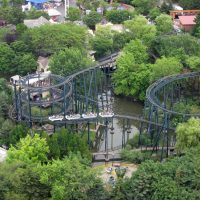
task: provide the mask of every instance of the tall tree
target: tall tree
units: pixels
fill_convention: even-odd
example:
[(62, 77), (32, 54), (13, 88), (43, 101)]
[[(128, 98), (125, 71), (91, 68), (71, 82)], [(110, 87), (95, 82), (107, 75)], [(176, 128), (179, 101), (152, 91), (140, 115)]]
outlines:
[(147, 14), (150, 12), (148, 11), (155, 7), (159, 5), (158, 4), (159, 0), (150, 0), (152, 1), (146, 0), (132, 0), (131, 2), (133, 6), (135, 6), (138, 11), (143, 14)]
[(74, 21), (82, 19), (81, 18), (81, 12), (79, 8), (73, 7), (69, 7), (68, 17), (70, 21)]
[(174, 57), (170, 57), (166, 58), (167, 57), (163, 57), (161, 58), (156, 60), (156, 63), (152, 65), (151, 82), (155, 81), (165, 76), (171, 75), (178, 74), (180, 73), (183, 67), (183, 66), (178, 59)]
[(197, 146), (200, 144), (200, 119), (190, 118), (187, 122), (179, 124), (176, 129), (176, 149), (180, 152), (184, 151), (187, 148), (189, 148)]
[(148, 59), (147, 48), (146, 46), (142, 44), (141, 40), (133, 40), (124, 47), (123, 52), (121, 55), (117, 60), (117, 69), (113, 75), (112, 80), (114, 84), (114, 90), (116, 94), (121, 95), (119, 94), (134, 97), (135, 99), (144, 100), (145, 96), (145, 92), (149, 84), (149, 80), (150, 70), (149, 66), (146, 63)]
[(45, 25), (37, 28), (31, 29), (27, 29), (22, 36), (22, 40), (26, 43), (33, 52), (38, 55), (50, 55), (61, 50), (63, 50), (66, 48), (74, 47), (81, 48), (85, 48), (87, 43), (87, 37), (86, 28), (70, 23), (66, 23), (68, 24)]
[(131, 32), (133, 39), (138, 39), (142, 40), (145, 45), (149, 46), (151, 43), (154, 38), (155, 40), (156, 32), (156, 27), (153, 25), (149, 25), (147, 19), (143, 16), (136, 16), (134, 19), (130, 20), (124, 22), (125, 27)]
[(198, 0), (193, 0), (187, 1), (189, 0), (180, 0), (178, 1), (181, 6), (185, 9), (200, 9), (200, 5)]
[(93, 48), (96, 52), (96, 56), (98, 57), (102, 57), (111, 53), (113, 49), (113, 33), (112, 33), (110, 28), (108, 27), (105, 28), (97, 27), (96, 34), (95, 32), (95, 37), (91, 38), (91, 43)]
[(51, 193), (52, 199), (59, 200), (63, 200), (67, 198), (68, 200), (77, 199), (88, 199), (89, 192), (89, 191), (93, 191), (93, 193), (95, 192), (94, 188), (98, 188), (101, 184), (100, 180), (95, 173), (95, 171), (90, 169), (91, 168), (87, 167), (79, 162), (78, 158), (74, 156), (70, 158), (66, 158), (61, 161), (62, 160), (53, 160), (52, 163), (48, 163), (46, 166), (42, 166), (39, 170), (41, 178), (41, 183), (46, 184), (46, 185), (51, 187)]
[(49, 152), (49, 148), (45, 139), (44, 138), (40, 138), (38, 134), (36, 134), (32, 137), (29, 135), (28, 135), (24, 138), (23, 138), (17, 143), (16, 147), (12, 146), (11, 147), (8, 151), (7, 161), (10, 162), (14, 162), (17, 160), (19, 160), (28, 163), (36, 163), (43, 162), (47, 161), (47, 153)]
[(156, 25), (157, 30), (158, 34), (167, 34), (173, 31), (173, 24), (172, 19), (169, 15), (163, 14), (162, 14), (155, 19)]
[(102, 17), (100, 14), (95, 11), (91, 11), (90, 13), (83, 18), (84, 23), (90, 28), (90, 29), (95, 30), (95, 25), (101, 21)]
[(50, 62), (50, 68), (53, 73), (59, 74), (65, 76), (67, 76), (87, 67), (91, 66), (92, 62), (88, 57), (87, 52), (86, 54), (85, 50), (74, 47), (70, 47), (72, 48), (67, 48), (64, 50), (54, 54), (51, 59)]

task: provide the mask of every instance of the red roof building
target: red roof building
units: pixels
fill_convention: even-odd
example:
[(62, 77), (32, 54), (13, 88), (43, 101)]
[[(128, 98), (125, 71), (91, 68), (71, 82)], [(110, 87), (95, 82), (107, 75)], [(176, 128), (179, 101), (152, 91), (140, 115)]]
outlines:
[(195, 25), (196, 25), (195, 21), (196, 15), (193, 15), (189, 16), (179, 16), (180, 26), (180, 28), (188, 32), (190, 32)]

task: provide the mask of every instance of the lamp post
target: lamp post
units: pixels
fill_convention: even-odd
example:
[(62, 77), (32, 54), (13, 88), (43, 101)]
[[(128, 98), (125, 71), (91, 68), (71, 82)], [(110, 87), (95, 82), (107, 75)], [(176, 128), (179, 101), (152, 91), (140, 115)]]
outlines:
[(65, 19), (68, 15), (69, 7), (69, 0), (65, 0), (65, 10), (64, 8), (65, 14)]

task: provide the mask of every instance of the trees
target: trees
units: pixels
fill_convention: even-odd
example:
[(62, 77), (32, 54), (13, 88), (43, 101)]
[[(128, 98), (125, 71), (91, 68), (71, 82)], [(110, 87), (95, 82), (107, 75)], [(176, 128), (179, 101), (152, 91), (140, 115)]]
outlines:
[(149, 46), (154, 38), (155, 38), (156, 34), (156, 27), (153, 25), (149, 25), (147, 19), (143, 16), (136, 16), (134, 19), (130, 20), (124, 22), (125, 27), (131, 32), (133, 39), (138, 39), (142, 40), (145, 45)]
[(149, 84), (149, 79), (150, 69), (148, 65), (144, 64), (148, 61), (147, 47), (141, 43), (143, 42), (139, 40), (133, 40), (125, 46), (121, 55), (117, 60), (117, 68), (116, 72), (112, 75), (112, 80), (114, 84), (114, 89), (115, 93), (119, 95), (120, 94), (128, 96), (132, 96), (137, 99), (142, 100), (144, 100), (145, 96), (145, 91)]
[(27, 53), (26, 51), (28, 51), (27, 46), (21, 42), (14, 42), (14, 43), (10, 45), (10, 46), (4, 43), (0, 44), (0, 53), (1, 51), (0, 59), (0, 63), (2, 67), (1, 66), (0, 72), (9, 74), (8, 73), (12, 74), (17, 73), (23, 75), (24, 75), (35, 70), (37, 66), (37, 63), (35, 59), (31, 53)]
[(41, 166), (39, 169), (41, 183), (42, 183), (50, 187), (51, 187), (51, 193), (52, 199), (59, 200), (69, 199), (69, 200), (74, 199), (88, 199), (87, 196), (92, 194), (89, 194), (89, 190), (90, 191), (96, 192), (92, 189), (101, 185), (101, 181), (97, 178), (95, 172), (89, 168), (84, 165), (80, 163), (77, 157), (72, 157), (70, 158), (66, 158), (63, 160), (55, 160), (45, 166)]
[(134, 5), (132, 6), (135, 6), (138, 11), (143, 14), (148, 14), (149, 10), (151, 10), (153, 8), (157, 6), (159, 1), (157, 0), (150, 0), (152, 1), (146, 0), (132, 0), (132, 2), (130, 2)]
[(62, 129), (58, 132), (54, 133), (52, 137), (47, 137), (47, 141), (49, 148), (49, 155), (50, 157), (55, 159), (58, 158), (62, 159), (63, 158), (70, 155), (70, 153), (79, 154), (80, 152), (81, 157), (86, 159), (91, 160), (91, 154), (88, 147), (87, 141), (77, 133), (72, 133), (68, 130), (66, 129)]
[(186, 61), (187, 66), (194, 71), (199, 71), (200, 69), (200, 58), (197, 56), (191, 56), (187, 58)]
[(27, 75), (25, 74), (30, 73), (36, 70), (37, 68), (37, 63), (35, 59), (31, 53), (28, 54), (16, 55), (14, 62), (15, 60), (15, 65), (16, 67), (10, 71), (12, 72), (10, 73), (16, 73), (22, 75)]
[(187, 122), (179, 124), (176, 129), (176, 149), (180, 152), (184, 151), (187, 148), (189, 148), (197, 146), (200, 144), (200, 119), (190, 118)]
[(193, 28), (193, 32), (192, 30), (193, 35), (194, 35), (200, 38), (200, 14), (198, 14), (195, 20), (196, 24)]
[(149, 58), (147, 51), (147, 46), (144, 45), (141, 40), (135, 39), (137, 40), (132, 40), (124, 47), (123, 52), (125, 53), (129, 53), (133, 55), (135, 59), (135, 63), (138, 64), (147, 63), (147, 62)]
[(109, 27), (103, 28), (97, 27), (97, 28), (96, 32), (95, 37), (94, 36), (91, 40), (91, 44), (93, 48), (96, 52), (96, 56), (98, 57), (102, 57), (111, 53), (113, 49), (113, 36), (110, 28)]
[(25, 18), (28, 19), (36, 19), (42, 16), (47, 19), (49, 20), (50, 18), (47, 12), (41, 10), (37, 10), (33, 9), (28, 12), (27, 13)]
[(0, 67), (1, 65), (0, 72), (2, 73), (10, 71), (10, 69), (12, 69), (14, 64), (13, 59), (15, 56), (15, 54), (13, 50), (5, 43), (1, 43), (0, 46)]
[(180, 0), (178, 1), (181, 6), (185, 9), (200, 9), (200, 5), (198, 0), (189, 0), (191, 1), (184, 0)]
[(131, 35), (127, 32), (123, 32), (121, 33), (117, 32), (113, 32), (113, 50), (116, 51), (121, 50), (125, 45), (126, 44), (131, 40)]
[(11, 147), (8, 151), (7, 161), (10, 162), (14, 162), (17, 160), (24, 161), (22, 162), (29, 163), (36, 163), (43, 162), (47, 161), (47, 153), (49, 152), (49, 148), (45, 139), (43, 138), (41, 139), (38, 134), (36, 134), (32, 137), (29, 135), (28, 135), (24, 138), (20, 139), (19, 143), (17, 143), (16, 147), (12, 146)]
[(90, 28), (90, 29), (95, 30), (95, 25), (101, 21), (102, 17), (100, 14), (95, 11), (91, 11), (90, 13), (83, 18), (84, 23)]
[(74, 21), (82, 19), (81, 18), (81, 12), (79, 8), (73, 7), (69, 7), (68, 17), (70, 21)]
[(107, 3), (103, 0), (97, 0), (99, 1), (95, 0), (77, 0), (77, 5), (81, 8), (85, 8), (87, 10), (95, 10), (99, 7), (104, 7)]
[(40, 179), (39, 173), (36, 170), (36, 166), (34, 165), (28, 165), (25, 163), (18, 161), (14, 161), (16, 162), (10, 163), (5, 162), (0, 164), (0, 200), (18, 199), (23, 200), (28, 199), (32, 200), (37, 199), (42, 200), (42, 199), (46, 200), (50, 198), (50, 189), (49, 187), (45, 185), (40, 183), (39, 179)]
[(73, 47), (82, 48), (86, 47), (87, 38), (86, 29), (83, 27), (69, 23), (65, 24), (45, 25), (37, 28), (31, 29), (27, 29), (22, 36), (22, 41), (24, 41), (35, 54), (40, 55), (50, 55), (63, 49)]
[(125, 179), (119, 186), (118, 196), (115, 196), (115, 190), (113, 190), (112, 199), (118, 199), (119, 195), (122, 198), (119, 199), (135, 199), (139, 200), (148, 199), (153, 199), (157, 200), (162, 199), (171, 199), (180, 200), (191, 199), (193, 200), (198, 199), (200, 186), (198, 177), (200, 174), (199, 168), (200, 160), (199, 152), (200, 145), (198, 147), (188, 150), (184, 156), (171, 159), (164, 161), (166, 162), (158, 163), (160, 162), (147, 161), (141, 164), (137, 170), (132, 176), (130, 179)]
[(91, 66), (92, 61), (87, 57), (87, 52), (86, 54), (85, 50), (74, 47), (70, 47), (72, 48), (66, 48), (66, 49), (54, 54), (51, 58), (50, 63), (50, 68), (53, 73), (58, 74), (65, 76), (67, 76), (87, 67)]
[(173, 24), (172, 19), (169, 15), (163, 14), (159, 15), (161, 16), (156, 17), (155, 21), (156, 23), (157, 33), (160, 34), (167, 34), (171, 32), (172, 32), (173, 28)]
[(4, 7), (0, 7), (0, 18), (7, 21), (8, 23), (16, 25), (16, 24), (21, 23), (22, 23), (25, 17), (25, 15), (22, 11), (21, 7), (11, 6), (8, 6)]
[(197, 38), (194, 37), (188, 34), (179, 34), (177, 35), (167, 35), (158, 37), (152, 42), (151, 51), (156, 55), (160, 57), (162, 56), (171, 57), (176, 57), (181, 60), (182, 63), (185, 63), (185, 59), (187, 58), (187, 54), (189, 56), (199, 56), (200, 54), (200, 43)]
[(151, 82), (155, 81), (165, 76), (176, 74), (179, 74), (181, 71), (183, 66), (177, 58), (171, 57), (165, 58), (167, 57), (163, 57), (161, 58), (156, 60), (156, 63), (151, 66), (152, 70), (151, 77)]
[(157, 16), (158, 17), (161, 13), (161, 12), (159, 8), (157, 7), (153, 8), (152, 8), (149, 13), (150, 18), (151, 20), (155, 20)]
[(131, 19), (133, 15), (134, 14), (126, 10), (109, 10), (111, 11), (107, 11), (106, 14), (106, 19), (114, 24), (119, 24), (123, 22), (124, 21)]

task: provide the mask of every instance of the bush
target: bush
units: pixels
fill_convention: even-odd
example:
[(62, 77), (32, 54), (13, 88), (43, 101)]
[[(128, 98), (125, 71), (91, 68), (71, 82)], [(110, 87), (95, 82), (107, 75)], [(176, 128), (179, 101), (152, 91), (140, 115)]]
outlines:
[(70, 21), (74, 21), (82, 19), (81, 18), (81, 13), (79, 9), (75, 7), (69, 7), (69, 12), (68, 16)]
[(127, 143), (133, 148), (139, 148), (139, 146), (147, 146), (149, 145), (151, 141), (150, 140), (149, 135), (147, 135), (146, 133), (144, 134), (139, 135), (141, 134), (136, 134), (132, 137), (134, 138), (129, 139)]
[(131, 163), (140, 164), (145, 161), (148, 160), (152, 159), (151, 158), (151, 152), (145, 152), (130, 150), (125, 149), (121, 151), (121, 157), (123, 160), (131, 162)]
[(101, 21), (102, 17), (100, 14), (95, 11), (91, 11), (90, 13), (83, 18), (84, 23), (90, 28), (90, 29), (95, 30), (95, 25)]
[(107, 11), (106, 14), (106, 19), (114, 24), (119, 24), (123, 22), (124, 21), (131, 19), (133, 17), (133, 13), (126, 10), (110, 10), (112, 11)]

